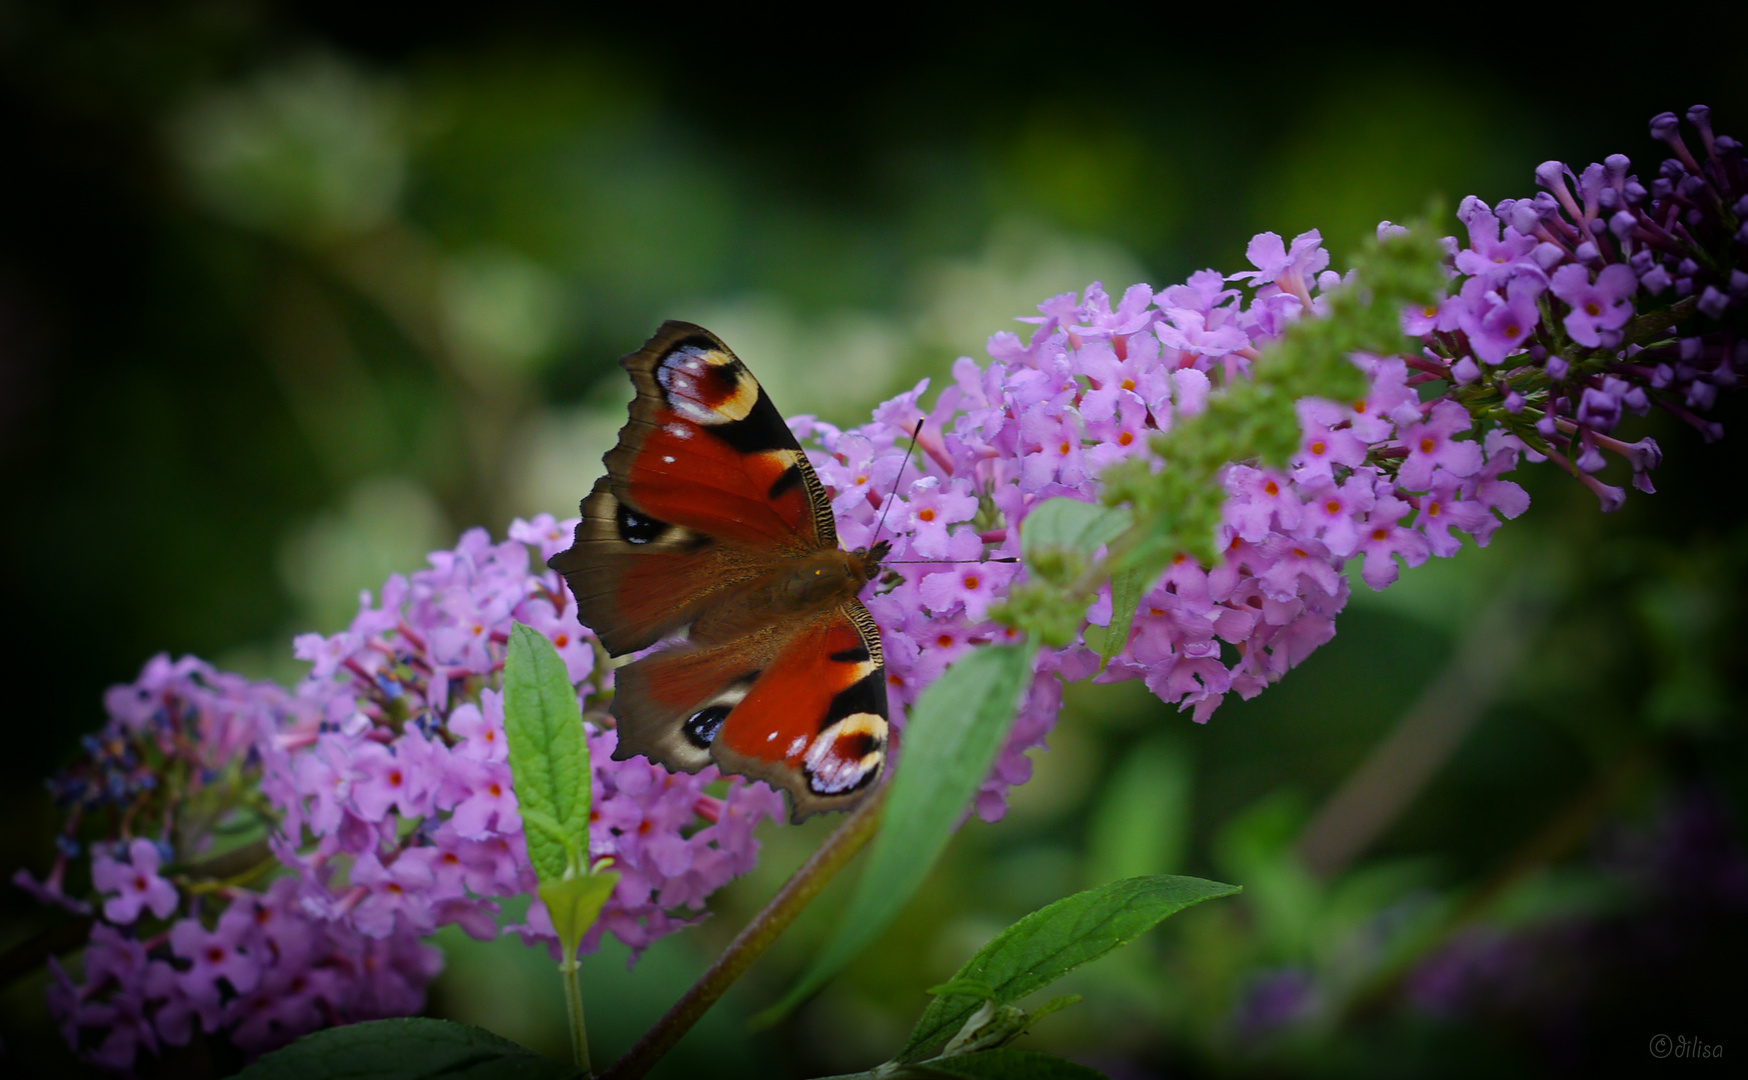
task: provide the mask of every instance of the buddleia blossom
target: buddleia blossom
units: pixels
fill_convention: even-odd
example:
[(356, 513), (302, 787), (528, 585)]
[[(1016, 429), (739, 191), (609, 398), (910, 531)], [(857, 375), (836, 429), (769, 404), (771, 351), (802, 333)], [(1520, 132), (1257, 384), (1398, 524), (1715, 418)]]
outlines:
[(283, 876), (257, 891), (233, 883), (271, 872), (277, 864), (264, 844), (219, 845), (217, 824), (228, 834), (261, 833), (273, 823), (260, 795), (263, 740), (316, 714), (317, 703), (276, 686), (220, 672), (196, 658), (150, 660), (136, 681), (107, 694), (108, 723), (85, 741), (86, 757), (48, 785), (66, 816), (55, 863), (42, 882), (21, 870), (14, 880), (40, 899), (94, 917), (76, 978), (57, 960), (50, 960), (49, 1009), (69, 1043), (87, 1060), (117, 1071), (130, 1071), (142, 1051), (152, 1055), (189, 1042), (197, 1031), (224, 1036), (247, 1053), (258, 1053), (325, 1024), (405, 1014), (422, 1009), (426, 985), (440, 967), (440, 955), (407, 927), (373, 938), (350, 923), (319, 917), (303, 904), (297, 879)]
[[(926, 383), (878, 408), (872, 424), (846, 432), (804, 418), (796, 430), (820, 446), (813, 460), (824, 484), (836, 492), (840, 535), (847, 545), (867, 544), (882, 512), (893, 545), (890, 573), (864, 598), (884, 632), (891, 697), (901, 712), (953, 660), (977, 644), (1012, 636), (986, 614), (1021, 572), (1019, 529), (1031, 508), (1052, 497), (1097, 499), (1099, 470), (1119, 460), (1150, 454), (1149, 437), (1202, 410), (1211, 392), (1246, 373), (1253, 358), (1295, 319), (1318, 309), (1320, 292), (1339, 283), (1315, 231), (1287, 243), (1269, 233), (1249, 246), (1254, 270), (1227, 277), (1209, 269), (1163, 291), (1132, 285), (1115, 304), (1099, 285), (1045, 302), (1029, 341), (1007, 332), (991, 338), (987, 367), (962, 358), (930, 411), (919, 405)], [(1521, 488), (1502, 478), (1518, 461), (1522, 446), (1508, 435), (1477, 442), (1469, 414), (1456, 403), (1421, 405), (1401, 358), (1362, 358), (1371, 391), (1357, 402), (1301, 402), (1303, 446), (1291, 468), (1276, 472), (1235, 464), (1225, 473), (1224, 563), (1206, 568), (1182, 557), (1145, 593), (1127, 643), (1104, 668), (1085, 640), (1039, 653), (1035, 678), (996, 770), (980, 792), (977, 811), (988, 820), (1002, 815), (1007, 789), (1030, 776), (1027, 750), (1044, 742), (1060, 706), (1062, 683), (1096, 675), (1102, 681), (1140, 679), (1157, 695), (1205, 721), (1229, 691), (1251, 697), (1331, 637), (1350, 588), (1340, 568), (1359, 557), (1366, 582), (1381, 589), (1395, 579), (1399, 561), (1411, 565), (1457, 550), (1454, 528), (1485, 542), (1499, 522), (1528, 505)], [(878, 479), (890, 490), (916, 420), (924, 419), (916, 456), (896, 490), (900, 505), (887, 512)], [(1087, 613), (1086, 627), (1103, 627), (1111, 621), (1108, 591)]]
[[(481, 937), (497, 933), (497, 901), (534, 886), (504, 752), (501, 670), (511, 620), (535, 626), (559, 649), (584, 709), (595, 776), (591, 850), (622, 875), (584, 947), (611, 933), (636, 951), (695, 918), (709, 894), (755, 861), (754, 828), (782, 806), (767, 786), (733, 779), (715, 796), (716, 773), (673, 774), (642, 759), (611, 762), (615, 739), (601, 706), (612, 676), (555, 574), (536, 567), (569, 543), (574, 521), (515, 522), (502, 544), (476, 528), (413, 575), (392, 577), (340, 634), (296, 639), (311, 674), (292, 691), (161, 656), (106, 701), (111, 718), (80, 764), (50, 784), (67, 817), (49, 873), (14, 879), (35, 896), (95, 920), (77, 979), (56, 963), (49, 1004), (70, 1043), (89, 1059), (119, 1070), (205, 1030), (254, 1053), (324, 1024), (417, 1011), (440, 958), (422, 939), (449, 923)], [(1625, 494), (1596, 475), (1618, 456), (1644, 491), (1661, 456), (1654, 441), (1615, 438), (1625, 415), (1662, 407), (1714, 439), (1721, 431), (1703, 416), (1748, 357), (1734, 326), (1748, 283), (1741, 269), (1748, 184), (1740, 147), (1688, 111), (1707, 154), (1701, 164), (1667, 113), (1652, 128), (1675, 154), (1646, 188), (1618, 155), (1580, 172), (1544, 164), (1537, 198), (1460, 207), (1469, 242), (1450, 241), (1449, 296), (1402, 319), (1422, 349), (1402, 356), (1355, 356), (1367, 388), (1355, 401), (1300, 400), (1297, 453), (1279, 470), (1240, 460), (1222, 470), (1221, 559), (1208, 566), (1182, 554), (1145, 587), (1131, 627), (1114, 650), (1103, 641), (1114, 603), (1102, 593), (1067, 646), (1041, 649), (1007, 744), (977, 798), (976, 812), (993, 821), (1055, 724), (1065, 681), (1140, 679), (1157, 696), (1205, 722), (1227, 694), (1256, 695), (1329, 639), (1349, 595), (1350, 560), (1365, 586), (1384, 589), (1407, 567), (1479, 544), (1529, 503), (1510, 477), (1520, 462), (1556, 458), (1612, 510)], [(962, 357), (930, 407), (926, 381), (877, 408), (870, 423), (846, 431), (803, 417), (793, 423), (829, 491), (840, 537), (851, 548), (890, 538), (889, 569), (864, 597), (882, 630), (894, 724), (951, 662), (977, 646), (1017, 636), (989, 614), (1021, 578), (1020, 531), (1033, 508), (1054, 497), (1097, 501), (1107, 467), (1154, 454), (1152, 441), (1240, 380), (1293, 322), (1326, 314), (1325, 293), (1341, 283), (1315, 230), (1292, 239), (1261, 233), (1246, 250), (1252, 268), (1229, 276), (1207, 269), (1161, 291), (1133, 284), (1114, 300), (1099, 284), (1040, 303), (1030, 334), (992, 336), (987, 366)], [(213, 846), (214, 826), (267, 833), (266, 842), (223, 852)], [(538, 902), (515, 933), (555, 943)], [(904, 447), (922, 419), (915, 459)]]
[(1612, 456), (1629, 465), (1632, 485), (1648, 493), (1662, 453), (1653, 439), (1624, 442), (1612, 435), (1625, 416), (1660, 408), (1697, 429), (1709, 442), (1721, 436), (1721, 426), (1705, 417), (1720, 390), (1736, 387), (1748, 345), (1730, 321), (1748, 295), (1748, 172), (1739, 141), (1713, 133), (1708, 108), (1695, 105), (1686, 115), (1701, 139), (1703, 162), (1687, 146), (1673, 112), (1652, 120), (1650, 133), (1673, 152), (1646, 186), (1619, 153), (1577, 171), (1555, 160), (1542, 164), (1535, 174), (1542, 193), (1489, 206), (1471, 197), (1458, 210), (1470, 242), (1454, 251), (1452, 293), (1442, 303), (1405, 316), (1405, 327), (1425, 340), (1426, 352), (1407, 359), (1419, 380), (1453, 383), (1447, 396), (1475, 417), (1519, 438), (1528, 453), (1552, 457), (1597, 495), (1606, 511), (1620, 507), (1626, 492), (1597, 478)]
[[(1709, 155), (1703, 166), (1684, 148), (1671, 114), (1652, 125), (1676, 153), (1647, 190), (1618, 155), (1576, 174), (1555, 162), (1536, 170), (1543, 194), (1490, 207), (1471, 197), (1460, 208), (1469, 243), (1449, 239), (1449, 297), (1402, 319), (1423, 350), (1404, 356), (1354, 356), (1370, 385), (1356, 401), (1299, 401), (1300, 447), (1285, 469), (1229, 464), (1217, 566), (1180, 556), (1146, 590), (1124, 645), (1102, 670), (1084, 632), (1111, 622), (1109, 591), (1088, 610), (1080, 641), (1038, 653), (1037, 676), (977, 809), (987, 819), (1002, 814), (1006, 789), (1030, 775), (1025, 753), (1049, 734), (1064, 679), (1141, 680), (1159, 697), (1205, 722), (1229, 692), (1251, 698), (1331, 638), (1349, 594), (1348, 562), (1371, 589), (1387, 588), (1406, 567), (1457, 553), (1465, 536), (1484, 547), (1500, 524), (1527, 509), (1528, 495), (1508, 477), (1520, 463), (1554, 457), (1613, 510), (1625, 494), (1594, 476), (1616, 454), (1645, 492), (1661, 453), (1651, 438), (1625, 443), (1612, 434), (1625, 415), (1660, 406), (1715, 438), (1719, 428), (1701, 416), (1748, 355), (1748, 345), (1730, 328), (1711, 329), (1748, 295), (1743, 262), (1748, 185), (1739, 144), (1712, 134), (1706, 109), (1689, 110)], [(899, 712), (966, 649), (1012, 634), (985, 616), (1017, 578), (1018, 532), (1031, 508), (1054, 496), (1096, 501), (1104, 467), (1150, 453), (1150, 437), (1203, 410), (1210, 394), (1247, 376), (1253, 361), (1295, 320), (1324, 314), (1323, 292), (1341, 284), (1315, 230), (1291, 240), (1263, 232), (1246, 249), (1253, 269), (1226, 276), (1208, 269), (1162, 291), (1135, 284), (1114, 301), (1100, 284), (1042, 302), (1029, 338), (1003, 332), (989, 339), (987, 366), (962, 357), (932, 408), (922, 407), (927, 381), (875, 409), (873, 423), (845, 431), (804, 417), (795, 424), (829, 490), (846, 545), (868, 544), (883, 514), (892, 571), (864, 597), (886, 637), (889, 690)], [(885, 505), (917, 420), (925, 421), (890, 512)]]
[[(49, 785), (68, 815), (57, 861), (42, 881), (21, 870), (16, 882), (46, 902), (97, 916), (76, 977), (56, 961), (49, 1004), (68, 1041), (88, 1060), (119, 1071), (205, 1031), (255, 1054), (325, 1025), (417, 1013), (442, 958), (424, 939), (450, 923), (481, 939), (498, 934), (497, 901), (534, 888), (507, 764), (501, 676), (507, 633), (513, 618), (547, 633), (567, 664), (592, 721), (610, 680), (554, 573), (531, 570), (530, 546), (544, 559), (567, 543), (575, 522), (517, 521), (503, 544), (474, 529), (452, 550), (432, 553), (428, 569), (391, 579), (341, 634), (298, 637), (294, 648), (313, 668), (294, 690), (218, 672), (200, 660), (154, 658), (134, 683), (109, 692), (109, 724), (86, 742), (87, 758)], [(780, 798), (764, 785), (732, 781), (719, 796), (708, 792), (716, 774), (673, 775), (643, 760), (613, 762), (614, 732), (590, 726), (594, 790), (592, 857), (611, 859), (622, 879), (583, 947), (611, 933), (636, 952), (697, 918), (708, 895), (756, 860), (755, 826), (779, 814)], [(221, 852), (213, 847), (213, 823), (266, 835), (264, 841)], [(538, 900), (517, 933), (556, 944)]]
[[(591, 857), (611, 859), (621, 881), (584, 946), (593, 950), (603, 932), (616, 936), (637, 954), (652, 941), (696, 919), (706, 897), (757, 859), (752, 827), (779, 812), (780, 800), (768, 787), (735, 779), (719, 797), (705, 790), (720, 778), (712, 768), (695, 775), (671, 774), (643, 760), (611, 761), (616, 738), (601, 707), (612, 680), (591, 634), (577, 623), (568, 592), (544, 560), (567, 545), (576, 523), (544, 516), (512, 524), (508, 540), (495, 544), (482, 528), (468, 531), (454, 550), (432, 553), (428, 569), (389, 579), (378, 599), (366, 594), (350, 627), (336, 636), (301, 636), (296, 650), (314, 666), (298, 692), (322, 708), (277, 733), (265, 758), (263, 790), (285, 818), (280, 857), (298, 872), (305, 906), (380, 938), (406, 927), (419, 936), (452, 922), (478, 938), (497, 933), (497, 898), (533, 892), (535, 886), (507, 764), (501, 675), (511, 621), (521, 621), (548, 635), (566, 664), (588, 718), (593, 781)], [(538, 900), (520, 933), (555, 941)]]

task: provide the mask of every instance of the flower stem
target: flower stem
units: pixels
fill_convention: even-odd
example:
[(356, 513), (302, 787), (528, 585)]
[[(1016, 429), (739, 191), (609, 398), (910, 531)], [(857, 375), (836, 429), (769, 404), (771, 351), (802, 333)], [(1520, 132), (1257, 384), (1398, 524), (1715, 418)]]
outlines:
[(585, 1019), (579, 981), (579, 966), (573, 950), (559, 968), (564, 987), (567, 1015), (571, 1037), (574, 1063), (583, 1077), (592, 1076)]
[(630, 1050), (601, 1074), (601, 1080), (636, 1080), (646, 1074), (784, 931), (824, 887), (875, 834), (887, 790), (884, 785), (848, 816), (823, 844), (734, 939), (712, 965)]

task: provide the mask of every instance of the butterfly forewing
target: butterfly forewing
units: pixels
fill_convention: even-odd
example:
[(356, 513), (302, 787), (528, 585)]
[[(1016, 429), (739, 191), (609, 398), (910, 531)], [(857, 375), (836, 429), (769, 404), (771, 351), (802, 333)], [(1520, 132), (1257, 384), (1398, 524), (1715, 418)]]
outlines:
[(796, 439), (767, 395), (740, 360), (715, 336), (693, 324), (670, 322), (642, 349), (624, 360), (638, 393), (617, 446), (604, 458), (615, 495), (648, 516), (772, 553), (836, 546), (837, 538), (823, 491)]

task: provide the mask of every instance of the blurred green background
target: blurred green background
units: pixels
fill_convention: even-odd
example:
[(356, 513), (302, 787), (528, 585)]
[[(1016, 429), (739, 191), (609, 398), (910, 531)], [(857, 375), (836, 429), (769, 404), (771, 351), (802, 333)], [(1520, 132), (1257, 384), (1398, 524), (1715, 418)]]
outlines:
[[(1338, 258), (1381, 218), (1408, 219), (1437, 198), (1528, 196), (1536, 163), (1628, 152), (1646, 177), (1660, 160), (1643, 127), (1651, 114), (1705, 100), (1722, 131), (1748, 135), (1740, 17), (1690, 8), (1660, 24), (1658, 55), (1634, 60), (1629, 26), (1534, 38), (1508, 14), (1347, 27), (1218, 11), (1073, 12), (859, 16), (853, 32), (630, 11), (589, 20), (562, 6), (429, 4), (415, 11), (262, 3), (0, 4), (0, 461), (6, 492), (5, 566), (19, 664), (7, 721), (0, 870), (47, 867), (52, 813), (40, 783), (101, 720), (100, 692), (162, 649), (289, 681), (293, 632), (340, 627), (358, 594), (477, 523), (500, 533), (513, 515), (574, 512), (621, 420), (628, 391), (614, 361), (669, 316), (704, 323), (733, 344), (785, 410), (852, 424), (882, 397), (934, 376), (1050, 295), (1090, 283), (1167, 285), (1206, 265), (1235, 272), (1252, 233), (1320, 228)], [(1141, 872), (1188, 872), (1246, 885), (1246, 896), (1197, 909), (1071, 980), (1086, 1002), (1044, 1022), (1026, 1040), (1126, 1078), (1197, 1075), (1530, 1075), (1656, 1065), (1643, 1048), (1659, 1031), (1744, 1049), (1745, 856), (1743, 405), (1730, 400), (1721, 445), (1655, 417), (1641, 425), (1666, 448), (1659, 491), (1611, 517), (1551, 468), (1525, 470), (1535, 505), (1489, 548), (1410, 572), (1386, 594), (1358, 590), (1334, 640), (1278, 687), (1197, 727), (1133, 687), (1081, 687), (1005, 821), (968, 827), (901, 923), (831, 988), (780, 1028), (752, 1036), (744, 1019), (779, 994), (828, 931), (840, 881), (670, 1059), (666, 1076), (809, 1076), (869, 1067), (894, 1051), (934, 986), (1005, 923), (1079, 887)], [(711, 920), (659, 944), (628, 974), (622, 952), (591, 961), (586, 994), (599, 1061), (627, 1047), (830, 828), (769, 826), (759, 871), (722, 893)], [(429, 1006), (560, 1056), (566, 1046), (557, 980), (543, 954), (445, 937), (450, 959)], [(4, 988), (0, 1070), (74, 1074), (45, 1013), (40, 976)], [(45, 913), (14, 890), (0, 896), (0, 946), (43, 926)]]

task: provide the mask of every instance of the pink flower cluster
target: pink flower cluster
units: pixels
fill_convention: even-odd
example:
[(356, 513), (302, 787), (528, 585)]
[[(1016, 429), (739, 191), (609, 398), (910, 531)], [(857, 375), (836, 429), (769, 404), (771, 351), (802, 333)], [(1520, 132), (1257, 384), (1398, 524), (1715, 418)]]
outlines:
[[(1508, 416), (1501, 426), (1522, 438), (1527, 448), (1556, 459), (1612, 511), (1623, 503), (1625, 490), (1597, 479), (1612, 453), (1630, 465), (1634, 487), (1649, 493), (1662, 453), (1653, 439), (1627, 443), (1611, 435), (1624, 415), (1661, 408), (1697, 429), (1709, 441), (1722, 436), (1721, 425), (1704, 418), (1720, 390), (1738, 386), (1738, 369), (1748, 362), (1748, 344), (1725, 320), (1748, 296), (1748, 172), (1739, 142), (1712, 132), (1709, 109), (1697, 105), (1686, 114), (1702, 139), (1704, 163), (1684, 143), (1674, 113), (1653, 118), (1651, 133), (1673, 151), (1647, 190), (1620, 153), (1578, 171), (1554, 160), (1535, 170), (1543, 191), (1532, 199), (1504, 200), (1492, 208), (1471, 196), (1458, 210), (1470, 238), (1465, 249), (1450, 240), (1458, 286), (1443, 302), (1406, 314), (1403, 328), (1427, 342), (1424, 354), (1407, 360), (1419, 373), (1455, 384), (1453, 397), (1476, 416), (1495, 408)], [(1669, 305), (1676, 324), (1650, 339), (1627, 342), (1624, 332), (1635, 313)]]
[[(84, 952), (82, 985), (52, 958), (49, 1006), (69, 1044), (95, 1064), (117, 1071), (131, 1071), (141, 1050), (156, 1055), (166, 1047), (187, 1044), (198, 1030), (225, 1035), (246, 1054), (258, 1054), (322, 1026), (416, 1013), (423, 1007), (426, 986), (441, 968), (441, 953), (405, 930), (376, 939), (345, 922), (312, 916), (299, 900), (297, 880), (281, 877), (263, 893), (226, 889), (229, 902), (210, 927), (201, 917), (187, 916), (148, 936), (133, 931), (134, 917), (96, 922)], [(149, 841), (135, 840), (131, 864), (109, 862), (170, 900), (163, 906), (146, 905), (159, 919), (177, 906), (175, 886), (155, 874), (156, 858), (140, 859), (140, 849), (154, 850)], [(106, 917), (120, 904), (130, 916), (133, 897), (126, 888), (105, 906)]]
[[(600, 718), (597, 699), (610, 685), (610, 672), (596, 667), (596, 644), (576, 620), (567, 590), (543, 560), (568, 545), (575, 522), (542, 517), (513, 523), (508, 540), (495, 545), (481, 528), (468, 531), (454, 550), (432, 553), (429, 569), (389, 579), (377, 603), (366, 593), (351, 627), (337, 635), (298, 637), (297, 654), (314, 665), (298, 694), (321, 705), (303, 721), (280, 729), (265, 752), (262, 790), (285, 816), (279, 857), (299, 875), (305, 907), (380, 938), (405, 928), (419, 936), (452, 922), (479, 939), (497, 934), (497, 898), (532, 893), (535, 885), (511, 785), (499, 682), (512, 619), (533, 627), (552, 639), (591, 718)], [(720, 799), (705, 792), (718, 774), (672, 775), (643, 761), (613, 762), (614, 732), (590, 728), (594, 794), (590, 843), (594, 858), (611, 858), (621, 880), (584, 946), (593, 949), (604, 931), (618, 937), (636, 954), (657, 938), (691, 922), (706, 896), (756, 861), (755, 824), (780, 812), (780, 799), (767, 787), (734, 779)], [(537, 900), (521, 933), (556, 940)]]
[[(152, 659), (136, 682), (109, 692), (110, 725), (87, 741), (88, 758), (49, 785), (69, 813), (58, 860), (42, 882), (21, 871), (14, 881), (46, 902), (97, 915), (78, 981), (56, 962), (49, 1003), (70, 1044), (89, 1060), (123, 1072), (139, 1054), (186, 1043), (199, 1031), (226, 1037), (249, 1054), (259, 1053), (321, 1026), (418, 1012), (442, 956), (422, 939), (450, 923), (481, 939), (499, 934), (497, 900), (535, 888), (509, 778), (500, 677), (511, 619), (535, 626), (555, 643), (588, 709), (610, 682), (555, 573), (531, 570), (530, 545), (544, 559), (567, 544), (575, 521), (516, 521), (503, 544), (474, 529), (451, 551), (433, 552), (428, 569), (387, 582), (378, 604), (365, 594), (357, 618), (339, 635), (302, 635), (294, 646), (313, 671), (294, 691), (216, 671), (199, 660)], [(614, 732), (590, 728), (594, 791), (591, 855), (612, 860), (622, 879), (583, 946), (591, 951), (608, 932), (639, 952), (655, 939), (695, 920), (708, 895), (756, 861), (755, 826), (781, 811), (781, 799), (765, 785), (732, 780), (719, 798), (706, 792), (716, 774), (673, 775), (643, 760), (613, 762)], [(202, 812), (258, 813), (268, 841), (257, 867), (224, 867), (203, 833), (190, 840), (178, 810), (196, 801)], [(132, 838), (91, 844), (89, 871), (95, 905), (64, 887), (82, 850), (76, 837), (93, 829)], [(223, 880), (278, 864), (289, 870), (258, 893)], [(519, 934), (558, 947), (543, 909), (536, 899)]]
[[(91, 1062), (119, 1071), (131, 1070), (139, 1053), (188, 1043), (197, 1029), (225, 1036), (247, 1053), (258, 1053), (323, 1025), (416, 1012), (442, 959), (408, 928), (373, 938), (350, 923), (318, 917), (303, 904), (296, 878), (280, 877), (261, 894), (221, 880), (272, 867), (269, 853), (235, 864), (251, 847), (219, 851), (205, 832), (189, 835), (177, 807), (247, 822), (258, 794), (262, 740), (315, 714), (314, 704), (275, 685), (217, 671), (195, 658), (150, 660), (135, 683), (113, 688), (105, 699), (111, 719), (102, 732), (87, 739), (88, 758), (49, 784), (68, 815), (56, 863), (42, 883), (21, 870), (14, 880), (41, 899), (95, 917), (78, 982), (57, 960), (51, 960), (50, 1008), (69, 1043)], [(70, 871), (77, 878), (80, 828), (132, 838), (91, 843), (89, 869), (94, 905), (64, 890)]]
[[(1728, 328), (1693, 332), (1694, 313), (1719, 321), (1748, 297), (1748, 172), (1740, 143), (1713, 133), (1705, 107), (1687, 113), (1707, 151), (1703, 164), (1684, 145), (1673, 113), (1654, 119), (1651, 133), (1675, 151), (1647, 191), (1618, 154), (1577, 174), (1555, 161), (1536, 170), (1543, 194), (1490, 207), (1471, 197), (1460, 207), (1470, 244), (1447, 238), (1452, 286), (1446, 300), (1403, 315), (1403, 328), (1426, 346), (1418, 356), (1354, 358), (1370, 381), (1359, 401), (1299, 401), (1300, 452), (1279, 472), (1234, 462), (1226, 471), (1221, 564), (1206, 568), (1182, 555), (1145, 593), (1125, 646), (1102, 671), (1085, 645), (1040, 652), (1034, 685), (977, 809), (988, 820), (1003, 813), (1006, 789), (1030, 776), (1026, 752), (1049, 734), (1060, 694), (1057, 678), (1142, 679), (1154, 693), (1205, 721), (1229, 691), (1251, 698), (1329, 639), (1348, 595), (1346, 561), (1361, 559), (1360, 578), (1381, 590), (1407, 566), (1459, 551), (1462, 533), (1484, 547), (1501, 521), (1527, 509), (1525, 491), (1504, 477), (1521, 460), (1556, 459), (1614, 510), (1625, 492), (1596, 478), (1610, 452), (1625, 460), (1642, 491), (1662, 454), (1652, 438), (1626, 444), (1612, 435), (1623, 414), (1661, 407), (1716, 439), (1721, 429), (1700, 416), (1748, 360), (1748, 342)], [(892, 698), (901, 709), (966, 648), (1010, 634), (985, 615), (1015, 580), (1018, 531), (1031, 507), (1056, 496), (1095, 501), (1105, 466), (1149, 451), (1150, 436), (1201, 410), (1212, 390), (1248, 375), (1253, 360), (1297, 318), (1325, 313), (1320, 293), (1341, 283), (1315, 230), (1286, 243), (1273, 232), (1255, 236), (1246, 252), (1253, 269), (1228, 276), (1208, 269), (1160, 292), (1132, 285), (1115, 304), (1099, 284), (1043, 302), (1029, 342), (1004, 332), (989, 339), (989, 367), (962, 357), (931, 411), (919, 406), (926, 382), (875, 409), (873, 423), (845, 431), (803, 417), (794, 424), (830, 491), (846, 545), (869, 543), (917, 420), (924, 419), (919, 454), (886, 521), (901, 582), (872, 585), (866, 599), (884, 633)], [(1663, 336), (1627, 343), (1628, 321), (1665, 291), (1684, 301)], [(1088, 610), (1087, 626), (1109, 625), (1109, 592)]]
[[(846, 432), (804, 417), (795, 428), (820, 446), (812, 460), (833, 497), (842, 540), (852, 546), (868, 543), (883, 512), (900, 583), (873, 585), (866, 600), (884, 634), (892, 700), (902, 708), (968, 648), (1012, 633), (985, 617), (1021, 571), (1015, 564), (991, 561), (1019, 554), (1019, 529), (1032, 506), (1056, 496), (1096, 500), (1099, 471), (1117, 460), (1150, 453), (1149, 436), (1202, 409), (1213, 388), (1247, 373), (1259, 350), (1305, 312), (1319, 310), (1318, 292), (1339, 283), (1314, 231), (1287, 245), (1272, 232), (1257, 236), (1248, 251), (1254, 270), (1227, 278), (1209, 269), (1157, 294), (1145, 284), (1129, 287), (1114, 307), (1100, 286), (1045, 302), (1029, 343), (1008, 332), (991, 338), (987, 368), (963, 358), (931, 411), (918, 406), (927, 382), (877, 408), (872, 423)], [(1458, 550), (1457, 529), (1485, 544), (1502, 514), (1515, 517), (1528, 503), (1520, 487), (1498, 478), (1515, 465), (1521, 446), (1503, 433), (1476, 442), (1468, 412), (1450, 401), (1420, 403), (1403, 360), (1364, 358), (1372, 391), (1360, 402), (1301, 402), (1302, 450), (1290, 469), (1277, 473), (1236, 464), (1226, 474), (1225, 561), (1208, 569), (1182, 557), (1145, 595), (1126, 646), (1103, 671), (1085, 644), (1041, 652), (1034, 683), (996, 770), (979, 795), (978, 811), (986, 820), (1001, 816), (1007, 788), (1029, 777), (1028, 749), (1044, 742), (1060, 703), (1060, 680), (1142, 678), (1154, 693), (1205, 721), (1229, 690), (1252, 697), (1329, 638), (1348, 593), (1340, 568), (1349, 557), (1364, 557), (1364, 580), (1379, 589), (1396, 579), (1398, 557), (1411, 565)], [(884, 505), (917, 419), (925, 419), (916, 454), (889, 513)], [(1109, 624), (1109, 592), (1088, 613), (1088, 625)], [(1230, 280), (1253, 285), (1249, 300)]]

